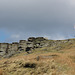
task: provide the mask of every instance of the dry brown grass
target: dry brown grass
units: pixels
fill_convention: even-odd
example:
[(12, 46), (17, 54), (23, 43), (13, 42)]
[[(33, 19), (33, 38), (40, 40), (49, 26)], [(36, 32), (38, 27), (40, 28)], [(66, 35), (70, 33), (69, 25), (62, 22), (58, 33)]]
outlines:
[(1, 69), (0, 71), (0, 75), (3, 75), (3, 71)]
[[(75, 55), (75, 51), (73, 47), (72, 49), (66, 49), (62, 50), (65, 52), (63, 53), (54, 52), (54, 53), (52, 52), (40, 54), (34, 53), (36, 54), (25, 55), (21, 55), (20, 53), (20, 56), (16, 56), (8, 59), (4, 59), (0, 60), (0, 66), (1, 70), (0, 71), (0, 75), (3, 75), (3, 72), (6, 71), (7, 73), (7, 75), (75, 75), (75, 62), (71, 59), (75, 59), (73, 57), (71, 58), (68, 56), (73, 56)], [(39, 60), (37, 61), (36, 59), (39, 55)]]
[(5, 75), (2, 73), (4, 73), (2, 69), (0, 69), (0, 75)]

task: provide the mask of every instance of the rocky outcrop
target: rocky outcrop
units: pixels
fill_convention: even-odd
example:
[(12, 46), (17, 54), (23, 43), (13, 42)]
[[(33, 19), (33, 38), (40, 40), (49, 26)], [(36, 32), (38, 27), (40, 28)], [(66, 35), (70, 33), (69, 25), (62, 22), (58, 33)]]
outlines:
[[(0, 56), (3, 56), (3, 57), (9, 57), (16, 53), (25, 52), (26, 51), (26, 52), (29, 52), (30, 50), (33, 50), (37, 48), (47, 47), (47, 46), (50, 47), (51, 49), (56, 49), (56, 50), (59, 50), (62, 49), (62, 47), (65, 47), (65, 46), (63, 46), (64, 44), (67, 45), (69, 44), (71, 45), (72, 43), (75, 43), (75, 39), (68, 39), (68, 40), (49, 40), (43, 37), (37, 37), (36, 39), (35, 37), (29, 37), (28, 40), (21, 40), (19, 42), (13, 42), (13, 43), (0, 43)], [(66, 43), (66, 44), (65, 44)]]
[[(30, 37), (30, 39), (29, 37), (27, 41), (25, 40), (20, 40), (18, 44), (18, 42), (8, 43), (0, 43), (0, 56), (2, 56), (6, 57), (7, 55), (7, 57), (12, 55), (18, 52), (20, 53), (21, 52), (26, 51), (30, 51), (32, 49), (39, 48), (45, 46), (46, 43), (43, 43), (48, 39), (42, 38), (44, 37), (40, 37), (34, 38), (36, 37)], [(47, 45), (46, 44), (46, 46), (47, 46)]]

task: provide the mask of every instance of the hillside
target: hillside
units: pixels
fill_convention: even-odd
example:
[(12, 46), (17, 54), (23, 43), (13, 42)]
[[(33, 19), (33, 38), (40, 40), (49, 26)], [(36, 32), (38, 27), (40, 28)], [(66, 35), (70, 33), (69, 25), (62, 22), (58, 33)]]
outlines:
[[(59, 40), (41, 40), (43, 41), (36, 39), (38, 40), (33, 41), (35, 47), (34, 47), (31, 49), (27, 51), (22, 51), (18, 53), (16, 53), (11, 57), (5, 57), (7, 58), (3, 57), (3, 59), (1, 56), (0, 63), (0, 75), (75, 75), (75, 39)], [(40, 45), (37, 45), (37, 48), (36, 45), (38, 43), (42, 44), (40, 48)]]

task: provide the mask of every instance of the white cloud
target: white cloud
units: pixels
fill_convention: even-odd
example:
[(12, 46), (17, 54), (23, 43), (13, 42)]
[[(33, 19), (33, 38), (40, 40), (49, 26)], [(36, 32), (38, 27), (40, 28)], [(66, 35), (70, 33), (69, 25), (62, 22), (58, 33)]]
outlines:
[(60, 35), (56, 35), (56, 36), (52, 38), (55, 40), (64, 40), (65, 38), (65, 37)]
[(11, 38), (20, 38), (20, 35), (18, 34), (15, 34), (11, 35)]
[(54, 35), (49, 36), (51, 35), (46, 35), (42, 36), (45, 37), (49, 39), (56, 40), (63, 40), (67, 38), (61, 34), (52, 34)]

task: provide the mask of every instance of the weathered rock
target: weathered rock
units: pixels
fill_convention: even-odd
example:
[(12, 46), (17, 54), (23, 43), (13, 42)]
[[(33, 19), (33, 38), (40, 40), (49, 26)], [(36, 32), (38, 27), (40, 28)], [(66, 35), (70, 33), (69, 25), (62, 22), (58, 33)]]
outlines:
[(8, 43), (0, 43), (0, 56), (1, 56), (5, 55), (8, 51)]
[(29, 42), (33, 42), (35, 39), (35, 37), (29, 37), (28, 40)]
[(25, 40), (20, 40), (19, 43), (18, 47), (18, 51), (25, 51), (27, 46), (27, 41)]
[(37, 38), (33, 37), (29, 37), (27, 41), (25, 40), (20, 40), (18, 44), (18, 42), (8, 43), (0, 43), (0, 56), (9, 57), (10, 57), (15, 54), (18, 53), (26, 51), (28, 53), (32, 53), (32, 50), (37, 48), (48, 47), (46, 46), (51, 47), (52, 50), (59, 50), (63, 49), (61, 48), (65, 46), (61, 46), (64, 45), (66, 43), (67, 46), (68, 44), (71, 45), (74, 43), (75, 43), (75, 39), (61, 40), (49, 40), (43, 37), (35, 37)]

